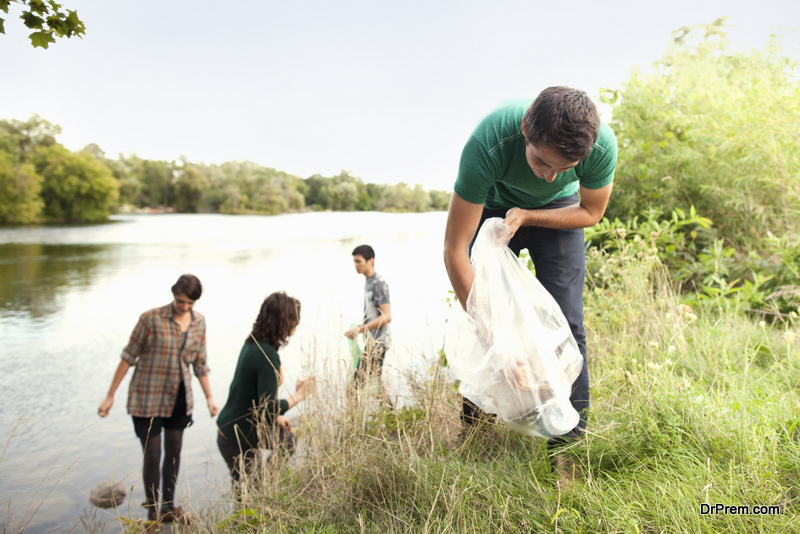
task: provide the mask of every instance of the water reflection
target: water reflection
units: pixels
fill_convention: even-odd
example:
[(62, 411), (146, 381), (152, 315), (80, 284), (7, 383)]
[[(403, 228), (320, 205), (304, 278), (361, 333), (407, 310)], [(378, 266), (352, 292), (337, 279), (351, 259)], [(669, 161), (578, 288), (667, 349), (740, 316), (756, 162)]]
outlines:
[(39, 319), (58, 311), (59, 303), (58, 296), (68, 291), (90, 286), (100, 265), (106, 262), (110, 246), (106, 245), (59, 245), (35, 243), (31, 244), (0, 244), (0, 318), (12, 316), (26, 315), (32, 318)]

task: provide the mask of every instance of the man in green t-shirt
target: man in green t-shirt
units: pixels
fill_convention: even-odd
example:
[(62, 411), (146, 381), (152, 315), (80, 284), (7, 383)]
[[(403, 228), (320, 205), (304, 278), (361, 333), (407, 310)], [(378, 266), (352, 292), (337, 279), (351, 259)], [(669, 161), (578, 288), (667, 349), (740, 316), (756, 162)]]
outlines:
[[(518, 255), (523, 247), (529, 250), (539, 280), (559, 304), (567, 319), (584, 360), (582, 372), (573, 385), (570, 401), (581, 416), (579, 425), (563, 437), (549, 440), (548, 447), (553, 448), (584, 433), (589, 405), (589, 385), (582, 303), (585, 264), (583, 228), (595, 225), (603, 216), (610, 196), (617, 155), (616, 139), (610, 128), (600, 120), (596, 106), (584, 92), (566, 87), (551, 87), (541, 92), (535, 100), (513, 100), (505, 102), (480, 121), (463, 149), (447, 219), (444, 249), (445, 265), (456, 296), (464, 308), (474, 279), (469, 257), (472, 244), (480, 226), (487, 218), (502, 217), (512, 236), (508, 246)], [(468, 428), (483, 416), (480, 410), (465, 397), (461, 415), (462, 421)], [(567, 476), (563, 456), (556, 456), (554, 462), (562, 476)]]

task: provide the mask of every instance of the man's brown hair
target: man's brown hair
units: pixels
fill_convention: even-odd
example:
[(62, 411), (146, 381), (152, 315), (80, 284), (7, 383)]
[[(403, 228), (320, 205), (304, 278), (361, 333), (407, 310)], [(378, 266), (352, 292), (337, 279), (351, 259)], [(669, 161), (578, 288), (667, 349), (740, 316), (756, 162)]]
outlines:
[(563, 86), (553, 86), (542, 91), (524, 115), (524, 133), (526, 140), (536, 146), (545, 145), (555, 150), (567, 161), (580, 161), (585, 160), (599, 135), (600, 119), (598, 111), (594, 103), (584, 91)]

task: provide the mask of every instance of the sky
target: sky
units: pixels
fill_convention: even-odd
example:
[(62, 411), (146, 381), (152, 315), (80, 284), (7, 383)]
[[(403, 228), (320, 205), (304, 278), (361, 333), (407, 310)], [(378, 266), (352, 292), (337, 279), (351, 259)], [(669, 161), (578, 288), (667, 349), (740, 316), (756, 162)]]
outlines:
[(569, 85), (596, 96), (601, 88), (623, 83), (636, 65), (646, 69), (664, 53), (672, 30), (728, 17), (730, 39), (738, 46), (762, 46), (769, 34), (787, 26), (800, 26), (800, 0), (683, 0), (661, 1), (599, 0), (528, 1), (346, 0), (244, 1), (166, 0), (60, 0), (66, 8), (76, 10), (87, 27), (83, 39), (60, 39), (47, 50), (32, 48), (19, 15), (22, 7), (12, 3), (0, 41), (0, 118), (25, 120), (35, 113), (64, 129), (58, 140), (74, 151), (95, 142), (111, 157), (135, 153), (143, 158), (215, 163), (244, 159), (306, 178), (315, 173), (330, 176), (346, 169), (366, 182), (422, 184), (429, 189), (452, 189), (461, 149), (478, 120), (504, 99), (535, 95), (550, 85)]

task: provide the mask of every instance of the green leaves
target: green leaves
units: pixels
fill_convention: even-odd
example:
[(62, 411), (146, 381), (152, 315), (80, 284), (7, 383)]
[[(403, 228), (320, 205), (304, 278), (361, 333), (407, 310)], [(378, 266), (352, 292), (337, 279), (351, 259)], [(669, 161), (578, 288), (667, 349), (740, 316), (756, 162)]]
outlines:
[(44, 26), (45, 20), (30, 11), (26, 11), (22, 13), (21, 17), (26, 27), (32, 29), (40, 29)]
[[(67, 10), (53, 0), (16, 0), (16, 3), (26, 6), (20, 17), (26, 27), (35, 31), (29, 35), (32, 46), (47, 49), (50, 43), (54, 43), (56, 37), (68, 37), (76, 36), (80, 37), (85, 34), (85, 26), (78, 16), (76, 11)], [(0, 8), (4, 13), (8, 13), (10, 0), (0, 0)], [(0, 33), (5, 34), (4, 19), (0, 17)]]
[(634, 217), (652, 206), (667, 214), (678, 208), (687, 210), (692, 206), (715, 222), (721, 236), (739, 248), (763, 250), (762, 236), (771, 231), (796, 233), (800, 227), (800, 186), (796, 169), (800, 167), (800, 146), (797, 142), (796, 130), (800, 120), (800, 68), (795, 51), (783, 52), (775, 40), (762, 47), (740, 52), (729, 49), (723, 19), (712, 23), (673, 32), (673, 43), (651, 71), (634, 70), (622, 86), (601, 92), (603, 102), (613, 106), (612, 128), (617, 135), (620, 147), (615, 189), (607, 212), (609, 219)]
[[(9, 6), (10, 0), (0, 0), (0, 10), (7, 14)], [(0, 18), (0, 34), (5, 34), (4, 22), (4, 18)]]
[(34, 32), (29, 35), (31, 42), (34, 47), (39, 47), (47, 49), (50, 43), (55, 42), (55, 39), (50, 32), (44, 31), (37, 31), (39, 32)]

